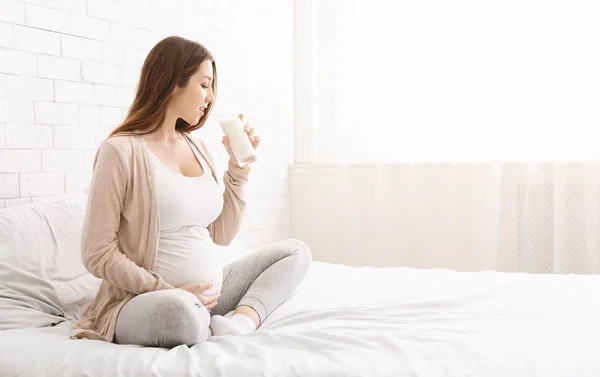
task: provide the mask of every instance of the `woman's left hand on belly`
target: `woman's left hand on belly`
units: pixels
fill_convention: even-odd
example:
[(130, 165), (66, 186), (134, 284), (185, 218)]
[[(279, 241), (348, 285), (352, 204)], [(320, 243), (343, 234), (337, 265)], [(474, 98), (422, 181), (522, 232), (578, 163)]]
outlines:
[(216, 294), (206, 295), (206, 292), (210, 290), (213, 286), (213, 284), (209, 282), (201, 282), (199, 283), (193, 283), (185, 285), (179, 288), (189, 292), (195, 295), (202, 304), (209, 310), (213, 308), (218, 304), (217, 300), (220, 296), (220, 292), (214, 293)]

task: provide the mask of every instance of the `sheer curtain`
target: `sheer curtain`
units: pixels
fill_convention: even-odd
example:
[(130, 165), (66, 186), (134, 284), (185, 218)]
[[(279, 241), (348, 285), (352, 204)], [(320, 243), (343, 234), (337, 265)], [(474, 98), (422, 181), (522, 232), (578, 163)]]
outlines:
[[(410, 203), (397, 199), (395, 211), (414, 209), (413, 242), (431, 245), (431, 257), (442, 255), (445, 246), (434, 242), (436, 234), (470, 227), (469, 218), (479, 218), (488, 225), (484, 229), (477, 225), (463, 237), (477, 239), (471, 246), (485, 268), (501, 268), (502, 263), (510, 264), (510, 269), (534, 272), (600, 272), (600, 231), (598, 220), (600, 189), (598, 180), (600, 104), (600, 5), (592, 1), (507, 1), (494, 3), (477, 1), (436, 1), (398, 2), (378, 0), (315, 0), (297, 2), (296, 94), (297, 98), (297, 163), (302, 164), (331, 164), (352, 167), (366, 164), (376, 166), (377, 178), (365, 184), (382, 186), (377, 190), (396, 198), (401, 182), (389, 183), (389, 167), (405, 166), (414, 170), (415, 177), (429, 174), (432, 162), (447, 169), (444, 180), (427, 181), (432, 185), (453, 185), (463, 190), (426, 186), (433, 196), (440, 188), (446, 195), (439, 198), (413, 196)], [(465, 183), (471, 179), (464, 167), (486, 166), (485, 207), (478, 207)], [(345, 234), (358, 234), (362, 204), (349, 200), (343, 203), (346, 212), (358, 216), (344, 218)], [(433, 202), (455, 210), (448, 212), (447, 222), (433, 229), (430, 217), (422, 216)], [(340, 186), (340, 196), (350, 198), (358, 183), (349, 181)], [(384, 210), (379, 213), (380, 229), (391, 229)]]

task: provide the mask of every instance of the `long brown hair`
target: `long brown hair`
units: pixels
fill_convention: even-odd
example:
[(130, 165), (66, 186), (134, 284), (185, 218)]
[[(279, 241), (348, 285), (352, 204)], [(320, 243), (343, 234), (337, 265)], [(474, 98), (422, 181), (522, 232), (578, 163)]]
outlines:
[[(163, 39), (154, 46), (147, 56), (142, 67), (135, 97), (133, 102), (125, 119), (108, 137), (121, 133), (149, 134), (160, 127), (166, 117), (166, 111), (171, 99), (171, 95), (176, 86), (185, 87), (188, 83), (190, 78), (204, 61), (209, 59), (212, 63), (213, 71), (212, 90), (216, 99), (217, 85), (217, 74), (215, 61), (211, 53), (202, 44), (177, 36), (171, 36)], [(192, 125), (179, 118), (176, 123), (176, 130), (188, 132), (198, 129), (204, 125), (215, 103), (210, 103), (206, 111), (197, 124)]]

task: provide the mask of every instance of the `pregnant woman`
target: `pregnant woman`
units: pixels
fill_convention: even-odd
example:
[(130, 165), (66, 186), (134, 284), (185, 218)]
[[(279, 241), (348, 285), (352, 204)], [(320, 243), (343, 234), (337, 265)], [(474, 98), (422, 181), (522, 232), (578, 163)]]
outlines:
[[(256, 330), (272, 311), (289, 298), (307, 273), (311, 262), (310, 250), (300, 240), (285, 240), (267, 246), (223, 267), (216, 260), (217, 245), (228, 245), (238, 232), (246, 209), (246, 186), (251, 168), (237, 165), (226, 136), (222, 142), (230, 157), (224, 179), (224, 192), (218, 184), (214, 161), (203, 142), (191, 137), (190, 132), (203, 126), (215, 103), (217, 80), (216, 64), (210, 52), (201, 45), (180, 37), (168, 37), (159, 42), (150, 52), (143, 65), (135, 99), (126, 118), (99, 147), (95, 159), (82, 237), (82, 260), (87, 269), (102, 281), (97, 294), (73, 328), (72, 338), (88, 338), (123, 344), (170, 347), (184, 344), (190, 346), (211, 336), (239, 335)], [(245, 131), (255, 149), (261, 140), (245, 122)]]

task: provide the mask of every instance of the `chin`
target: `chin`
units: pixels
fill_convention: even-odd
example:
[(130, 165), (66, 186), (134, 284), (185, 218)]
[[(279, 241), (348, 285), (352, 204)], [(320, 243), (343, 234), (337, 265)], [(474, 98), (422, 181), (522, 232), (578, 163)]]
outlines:
[(190, 117), (188, 118), (183, 118), (183, 120), (187, 123), (191, 125), (195, 125), (198, 124), (201, 118), (202, 117)]

